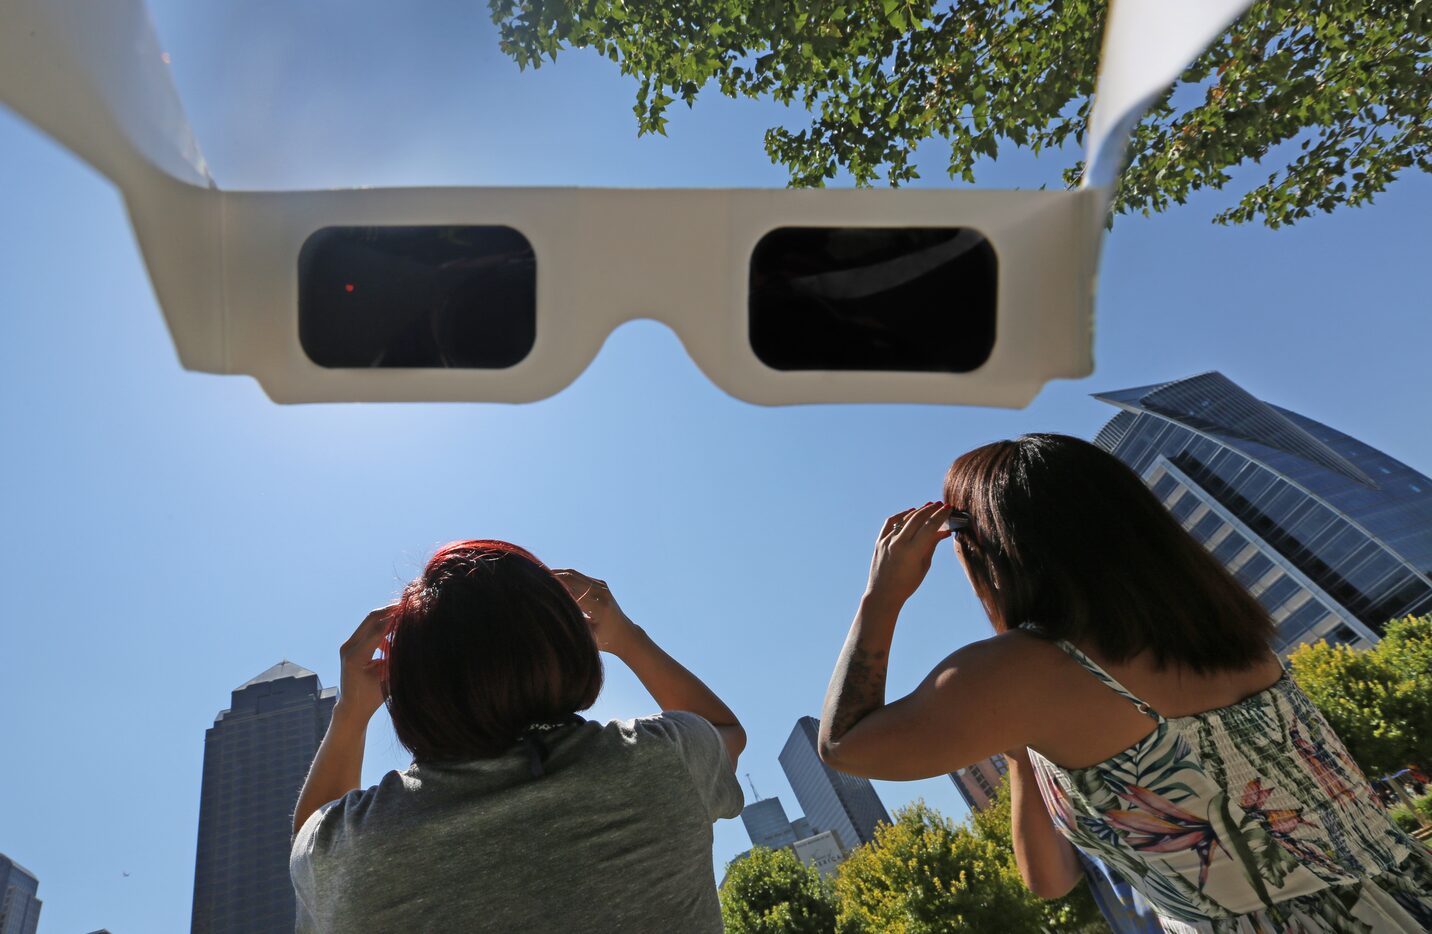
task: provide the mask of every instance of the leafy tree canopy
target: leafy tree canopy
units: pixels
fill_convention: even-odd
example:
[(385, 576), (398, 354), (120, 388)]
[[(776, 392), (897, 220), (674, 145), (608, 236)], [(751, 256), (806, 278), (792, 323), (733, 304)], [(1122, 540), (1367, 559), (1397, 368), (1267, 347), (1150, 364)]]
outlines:
[(1432, 615), (1395, 620), (1387, 625), (1382, 641), (1373, 649), (1361, 650), (1319, 642), (1301, 647), (1289, 657), (1293, 676), (1326, 717), (1354, 759), (1372, 779), (1413, 764), (1432, 768)]
[(1028, 891), (1009, 857), (998, 844), (957, 825), (920, 801), (896, 812), (895, 824), (882, 826), (872, 842), (856, 849), (843, 863), (836, 878), (835, 888), (843, 930), (888, 934), (929, 934), (958, 931), (976, 934), (1013, 934), (1042, 931), (1043, 916), (1037, 899)]
[(774, 851), (758, 846), (748, 856), (730, 864), (720, 890), (721, 909), (725, 930), (731, 934), (829, 934), (836, 929), (836, 906), (830, 884), (815, 868), (804, 865), (791, 851), (784, 849)]
[[(1081, 883), (1068, 895), (1059, 899), (1037, 901), (1046, 930), (1065, 932), (1109, 932), (1109, 927), (1093, 898), (1089, 884)], [(996, 844), (1007, 856), (1009, 867), (1018, 874), (1013, 847), (1011, 820), (1011, 801), (1008, 775), (1002, 778), (996, 798), (982, 811), (972, 811), (969, 820), (977, 836)]]
[[(1003, 145), (1069, 152), (1086, 124), (1106, 5), (1100, 0), (843, 0), (672, 0), (656, 4), (627, 0), (488, 0), (503, 48), (521, 67), (536, 66), (567, 48), (592, 48), (638, 80), (635, 111), (640, 133), (665, 133), (667, 109), (678, 99), (689, 105), (712, 82), (728, 97), (771, 98), (806, 109), (811, 118), (803, 130), (773, 127), (765, 133), (765, 149), (796, 186), (820, 186), (844, 168), (858, 185), (898, 184), (918, 177), (911, 155), (923, 141), (939, 136), (949, 147), (949, 176), (974, 183), (978, 158), (996, 156)], [(1365, 204), (1409, 167), (1432, 172), (1432, 0), (1261, 0), (1202, 55), (1136, 129), (1115, 210), (1159, 212), (1202, 188), (1224, 188), (1235, 166), (1266, 163), (1270, 173), (1214, 218), (1221, 223), (1260, 220), (1273, 228), (1338, 206)], [(1075, 163), (1064, 170), (1063, 182), (1073, 185), (1082, 167)]]

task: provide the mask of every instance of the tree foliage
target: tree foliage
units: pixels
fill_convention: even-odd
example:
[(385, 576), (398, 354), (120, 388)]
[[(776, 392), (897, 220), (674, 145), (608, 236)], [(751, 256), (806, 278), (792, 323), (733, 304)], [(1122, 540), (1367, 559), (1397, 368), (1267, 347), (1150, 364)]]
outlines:
[[(918, 176), (911, 157), (920, 143), (937, 136), (949, 144), (948, 174), (973, 183), (979, 157), (994, 157), (1007, 143), (1030, 150), (1072, 152), (1086, 122), (1105, 13), (1104, 0), (815, 0), (796, 4), (767, 0), (670, 0), (658, 4), (623, 0), (488, 0), (503, 50), (522, 67), (536, 67), (568, 48), (591, 48), (637, 79), (636, 114), (639, 133), (665, 133), (667, 109), (678, 100), (691, 104), (710, 83), (728, 97), (770, 98), (805, 109), (810, 123), (800, 130), (774, 126), (765, 133), (765, 149), (796, 186), (819, 186), (843, 169), (860, 185), (907, 182)], [(1261, 220), (1273, 228), (1325, 210), (1366, 203), (1409, 167), (1432, 172), (1432, 0), (1261, 0), (1192, 64), (1136, 129), (1115, 209), (1158, 213), (1203, 188), (1222, 188), (1233, 180), (1230, 169), (1268, 161), (1270, 172), (1214, 218), (1221, 223)], [(1074, 163), (1063, 174), (1063, 183), (1074, 184), (1081, 167)]]
[(1300, 647), (1289, 659), (1294, 678), (1323, 713), (1352, 756), (1372, 779), (1412, 764), (1432, 768), (1432, 615), (1399, 619), (1388, 624), (1381, 642), (1373, 649), (1359, 650), (1320, 642)]
[[(1068, 895), (1059, 899), (1037, 901), (1046, 929), (1059, 932), (1107, 933), (1110, 929), (1094, 900), (1087, 882), (1082, 882)], [(1010, 868), (1017, 874), (1018, 870), (1014, 855), (1011, 822), (1011, 802), (1008, 776), (1004, 776), (996, 797), (986, 809), (971, 813), (971, 825), (977, 835), (996, 844), (1006, 855)]]
[(830, 883), (815, 868), (806, 866), (788, 849), (774, 850), (758, 846), (746, 857), (730, 864), (720, 891), (721, 909), (725, 930), (731, 934), (829, 934), (836, 929), (836, 907)]
[(835, 891), (843, 930), (884, 934), (930, 934), (954, 931), (997, 934), (1041, 931), (1044, 919), (1037, 899), (1028, 891), (1006, 852), (996, 843), (952, 822), (920, 801), (896, 812), (895, 824), (880, 827), (874, 841), (855, 850), (841, 866), (836, 878)]

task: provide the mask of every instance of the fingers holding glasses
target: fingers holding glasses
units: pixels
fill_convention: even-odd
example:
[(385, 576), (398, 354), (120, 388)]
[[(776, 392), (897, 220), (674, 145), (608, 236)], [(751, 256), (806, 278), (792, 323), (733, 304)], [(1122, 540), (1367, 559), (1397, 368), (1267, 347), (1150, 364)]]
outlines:
[(394, 603), (369, 612), (353, 633), (340, 647), (341, 672), (340, 677), (339, 704), (346, 711), (352, 711), (362, 717), (370, 717), (383, 702), (381, 675), (381, 662), (373, 657), (382, 644), (393, 612), (398, 605)]
[(614, 598), (606, 582), (571, 569), (554, 569), (553, 574), (567, 589), (586, 618), (599, 648), (606, 651), (617, 652), (629, 642), (636, 628)]
[(867, 593), (901, 602), (909, 598), (919, 586), (928, 571), (936, 544), (952, 533), (941, 528), (950, 510), (943, 503), (931, 502), (919, 507), (906, 510), (887, 518), (873, 556)]
[(907, 509), (888, 517), (884, 522), (877, 541), (882, 541), (899, 532), (907, 522), (914, 509)]

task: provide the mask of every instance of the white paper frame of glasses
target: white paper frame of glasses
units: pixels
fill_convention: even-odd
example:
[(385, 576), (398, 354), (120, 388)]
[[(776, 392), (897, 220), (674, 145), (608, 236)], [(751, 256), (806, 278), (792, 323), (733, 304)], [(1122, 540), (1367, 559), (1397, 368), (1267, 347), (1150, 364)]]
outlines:
[[(533, 401), (555, 393), (581, 375), (611, 331), (629, 319), (652, 318), (672, 327), (701, 371), (731, 395), (754, 403), (887, 402), (1024, 406), (1050, 378), (1084, 376), (1092, 371), (1093, 304), (1103, 225), (1129, 130), (1151, 102), (1250, 0), (1201, 0), (1197, 3), (1119, 0), (1111, 5), (1088, 139), (1090, 158), (1083, 186), (1076, 190), (745, 190), (456, 187), (275, 192), (225, 191), (216, 188), (186, 119), (143, 0), (0, 0), (0, 99), (86, 161), (120, 188), (181, 363), (188, 370), (253, 375), (273, 401)], [(764, 365), (752, 350), (747, 331), (748, 264), (753, 246), (770, 230), (785, 227), (969, 227), (985, 235), (998, 257), (996, 340), (988, 361), (969, 373), (778, 370)], [(298, 253), (307, 238), (322, 227), (352, 225), (509, 225), (528, 237), (537, 258), (536, 341), (526, 358), (504, 369), (324, 368), (309, 360), (298, 340)]]

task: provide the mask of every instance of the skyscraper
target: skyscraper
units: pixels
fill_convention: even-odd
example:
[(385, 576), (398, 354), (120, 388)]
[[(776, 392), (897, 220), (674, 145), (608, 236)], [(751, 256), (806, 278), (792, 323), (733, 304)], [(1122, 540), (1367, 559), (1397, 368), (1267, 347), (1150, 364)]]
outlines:
[(891, 819), (869, 780), (835, 771), (821, 762), (817, 751), (818, 719), (807, 716), (798, 720), (779, 757), (780, 763), (809, 823), (816, 832), (834, 831), (843, 849), (848, 850), (873, 839), (876, 826), (881, 823), (890, 823)]
[(0, 853), (0, 934), (35, 934), (42, 905), (41, 900), (37, 898), (38, 880), (33, 874), (4, 855)]
[(758, 800), (744, 807), (741, 813), (741, 818), (753, 846), (765, 847), (773, 850), (794, 844), (797, 838), (792, 824), (789, 820), (778, 798), (773, 797)]
[(1097, 435), (1095, 443), (1130, 465), (1181, 524), (1259, 598), (1279, 626), (1275, 647), (1281, 654), (1320, 638), (1366, 647), (1377, 641), (1387, 620), (1432, 608), (1432, 479), (1387, 455), (1321, 423), (1257, 399), (1220, 373), (1211, 372), (1170, 382), (1094, 395), (1120, 410)]
[(1001, 779), (1009, 770), (1004, 755), (998, 753), (993, 756), (957, 770), (948, 774), (957, 790), (972, 811), (982, 810), (989, 805), (997, 793)]
[(316, 674), (284, 660), (232, 691), (231, 708), (221, 711), (206, 733), (191, 930), (204, 934), (292, 930), (295, 923), (295, 901), (288, 868), (292, 813), (309, 766), (327, 728), (336, 699), (336, 689), (322, 687)]

